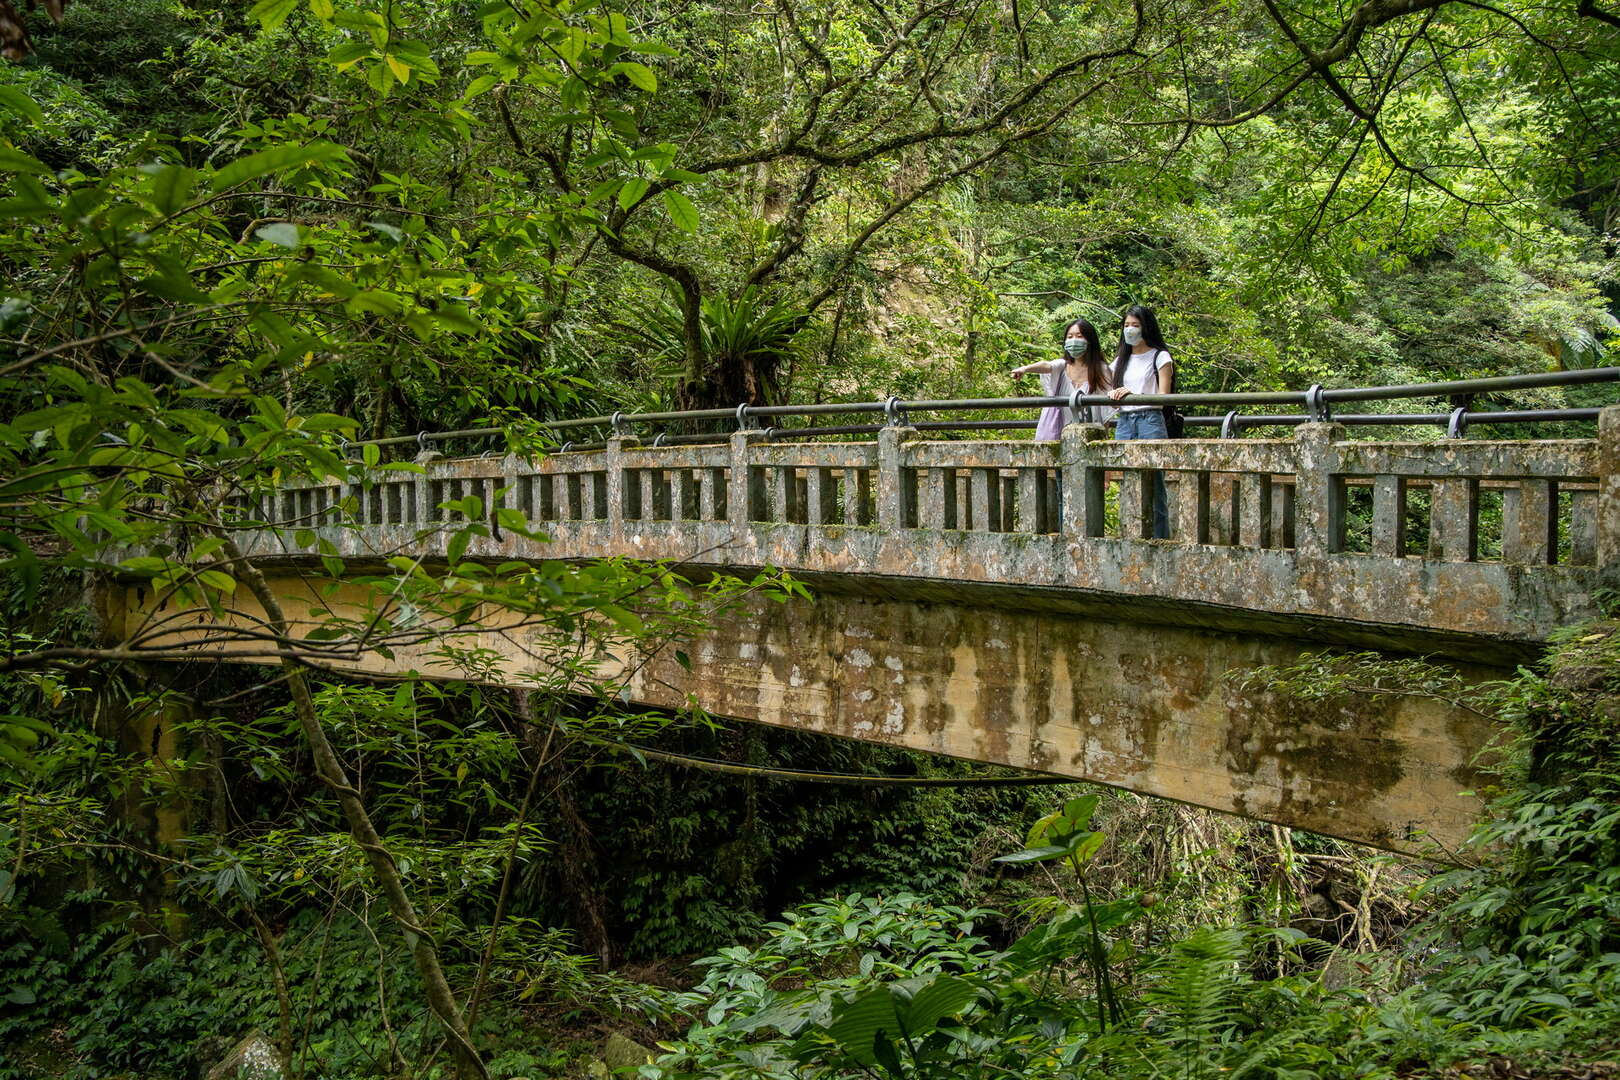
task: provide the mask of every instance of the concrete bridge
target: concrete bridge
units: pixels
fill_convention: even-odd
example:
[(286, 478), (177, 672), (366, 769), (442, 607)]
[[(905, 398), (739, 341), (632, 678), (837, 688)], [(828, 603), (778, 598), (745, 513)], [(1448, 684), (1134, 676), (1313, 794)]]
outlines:
[[(1236, 686), (1226, 675), (1330, 645), (1445, 657), (1471, 675), (1488, 678), (1535, 654), (1551, 630), (1592, 613), (1592, 592), (1620, 568), (1620, 408), (1608, 408), (1595, 440), (1354, 442), (1334, 423), (1307, 423), (1291, 438), (1112, 442), (1098, 426), (1070, 425), (1060, 442), (929, 442), (907, 427), (884, 428), (874, 442), (779, 443), (740, 431), (723, 444), (653, 447), (619, 437), (600, 450), (554, 454), (538, 462), (492, 457), (431, 461), (422, 475), (378, 472), (359, 484), (289, 487), (243, 504), (244, 517), (290, 525), (244, 531), (243, 545), (283, 592), (342, 610), (376, 602), (356, 586), (322, 594), (323, 575), (291, 529), (308, 526), (353, 566), (395, 555), (443, 559), (445, 502), (477, 495), (483, 507), (517, 507), (550, 535), (545, 545), (512, 534), (473, 542), (467, 554), (492, 560), (626, 556), (683, 563), (688, 575), (780, 566), (813, 586), (815, 603), (758, 603), (688, 646), (690, 670), (666, 656), (626, 671), (632, 699), (675, 708), (691, 694), (712, 713), (1081, 778), (1391, 848), (1447, 851), (1478, 812), (1476, 757), (1497, 732), (1480, 716), (1418, 697), (1364, 695), (1307, 706)], [(1172, 537), (1150, 540), (1149, 486), (1155, 470), (1168, 481)], [(435, 670), (428, 654), (364, 654), (347, 665), (365, 671)], [(130, 585), (110, 604), (112, 622), (149, 614), (169, 601)], [(544, 662), (492, 637), (516, 673)], [(229, 652), (216, 644), (192, 642), (195, 652)]]

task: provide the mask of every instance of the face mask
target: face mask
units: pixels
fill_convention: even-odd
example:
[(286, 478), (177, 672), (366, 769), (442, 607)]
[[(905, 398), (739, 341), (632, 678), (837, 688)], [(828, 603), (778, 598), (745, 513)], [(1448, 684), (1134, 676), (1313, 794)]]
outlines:
[(1077, 337), (1067, 339), (1064, 344), (1064, 352), (1070, 358), (1080, 358), (1087, 350), (1087, 343), (1086, 339)]
[(1123, 337), (1126, 343), (1133, 347), (1141, 343), (1143, 339), (1142, 330), (1138, 327), (1128, 326), (1123, 329)]

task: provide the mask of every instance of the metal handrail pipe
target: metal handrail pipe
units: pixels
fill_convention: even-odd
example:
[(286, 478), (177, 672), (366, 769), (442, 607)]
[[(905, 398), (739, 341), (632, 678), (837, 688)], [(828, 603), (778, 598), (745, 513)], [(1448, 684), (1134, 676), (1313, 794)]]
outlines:
[[(644, 413), (622, 414), (619, 418), (623, 423), (640, 422), (694, 421), (709, 420), (734, 420), (737, 414), (736, 407), (682, 411), (668, 411)], [(750, 405), (748, 414), (755, 415), (755, 409)]]
[(767, 428), (771, 440), (788, 440), (798, 436), (846, 435), (857, 434), (874, 434), (884, 429), (882, 425), (867, 424), (861, 425), (808, 426), (801, 428)]
[(382, 447), (429, 441), (442, 441), (457, 438), (485, 437), (502, 433), (505, 429), (493, 427), (464, 429), (446, 432), (426, 432), (419, 435), (409, 435), (357, 441), (350, 444), (356, 446), (373, 445)]
[(1502, 424), (1571, 421), (1598, 421), (1602, 409), (1595, 407), (1536, 410), (1518, 410), (1487, 412), (1470, 412), (1465, 414), (1468, 426), (1482, 424)]
[(810, 416), (883, 412), (888, 405), (883, 401), (863, 401), (842, 403), (823, 403), (803, 405), (749, 406), (747, 412), (748, 417)]
[[(1504, 425), (1543, 422), (1595, 422), (1599, 417), (1600, 407), (1562, 409), (1484, 411), (1464, 413), (1468, 427), (1491, 424)], [(1412, 413), (1408, 414), (1346, 414), (1333, 417), (1331, 422), (1347, 426), (1411, 426), (1448, 425), (1451, 413)], [(1312, 418), (1306, 414), (1268, 415), (1240, 415), (1234, 418), (1234, 425), (1239, 428), (1274, 426), (1294, 426), (1311, 422)], [(1198, 426), (1219, 426), (1222, 417), (1186, 417), (1187, 424)]]
[(1620, 366), (1569, 371), (1533, 373), (1420, 384), (1358, 388), (1323, 389), (1323, 399), (1329, 402), (1344, 401), (1389, 400), (1403, 398), (1446, 396), (1450, 395), (1493, 392), (1532, 387), (1574, 385), (1620, 381)]
[[(1072, 398), (1065, 396), (1056, 396), (984, 399), (896, 401), (896, 407), (903, 412), (987, 411), (1068, 406)], [(1106, 397), (1091, 398), (1083, 397), (1081, 401), (1088, 404), (1111, 403)]]

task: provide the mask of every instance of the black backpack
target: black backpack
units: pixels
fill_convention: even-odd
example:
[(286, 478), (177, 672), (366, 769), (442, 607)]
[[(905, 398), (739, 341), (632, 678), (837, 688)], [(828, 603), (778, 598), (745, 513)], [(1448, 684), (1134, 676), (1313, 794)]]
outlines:
[[(1161, 406), (1164, 417), (1167, 434), (1171, 438), (1183, 438), (1185, 433), (1185, 418), (1178, 408), (1172, 405)], [(1161, 350), (1155, 349), (1152, 358), (1154, 383), (1157, 384), (1157, 353)], [(1173, 364), (1171, 393), (1176, 393), (1176, 383), (1178, 376), (1178, 370)]]

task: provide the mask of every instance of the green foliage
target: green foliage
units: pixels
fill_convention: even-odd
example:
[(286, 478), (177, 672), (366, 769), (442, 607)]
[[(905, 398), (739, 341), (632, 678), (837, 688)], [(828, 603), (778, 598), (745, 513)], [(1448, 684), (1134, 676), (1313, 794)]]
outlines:
[[(580, 812), (596, 845), (614, 855), (599, 866), (601, 899), (624, 954), (640, 959), (714, 951), (756, 928), (767, 913), (841, 887), (867, 893), (898, 890), (961, 904), (984, 888), (983, 852), (1004, 821), (1025, 817), (1046, 793), (1017, 788), (861, 790), (767, 779), (749, 780), (663, 766), (627, 767), (581, 776), (576, 788)], [(948, 777), (969, 768), (901, 750), (860, 744), (810, 733), (740, 725), (729, 728), (670, 730), (649, 744), (658, 749), (759, 765), (844, 772)], [(530, 886), (534, 903), (554, 903), (571, 893), (558, 868), (548, 868)]]
[[(27, 1080), (46, 1072), (71, 1079), (125, 1073), (156, 1077), (184, 1077), (209, 1069), (248, 1030), (276, 1031), (279, 1011), (270, 972), (252, 940), (228, 927), (204, 928), (177, 942), (157, 938), (138, 916), (112, 917), (94, 894), (71, 894), (49, 911), (33, 907), (0, 930), (0, 958), (10, 978), (6, 1009), (0, 1011), (0, 1045), (9, 1049), (0, 1062), (0, 1079)], [(284, 967), (295, 994), (297, 1030), (309, 1033), (296, 1054), (308, 1076), (388, 1076), (391, 1045), (408, 1061), (424, 1062), (433, 1056), (434, 1033), (420, 1022), (426, 1010), (407, 950), (387, 943), (387, 931), (353, 914), (307, 909), (294, 914), (281, 932)], [(518, 979), (497, 998), (483, 1028), (496, 1076), (516, 1076), (534, 1046), (517, 1010), (522, 1004), (547, 997), (588, 1017), (657, 1014), (664, 1007), (659, 990), (593, 971), (573, 953), (566, 938), (528, 926), (514, 927), (500, 961), (500, 975)], [(549, 1066), (562, 1068), (570, 1055), (559, 1049), (550, 1056)], [(88, 933), (68, 929), (92, 919)]]
[[(948, 939), (949, 916), (902, 897), (813, 905), (772, 926), (758, 949), (728, 949), (702, 963), (710, 970), (690, 1007), (702, 1017), (643, 1077), (1045, 1076), (1346, 1078), (1407, 1075), (1479, 1058), (1558, 1060), (1604, 1052), (1612, 1038), (1620, 980), (1620, 950), (1616, 950), (1617, 759), (1611, 709), (1620, 686), (1620, 632), (1604, 623), (1571, 631), (1544, 676), (1526, 672), (1508, 684), (1478, 688), (1416, 660), (1382, 665), (1369, 656), (1319, 657), (1254, 676), (1280, 694), (1326, 699), (1368, 692), (1411, 693), (1454, 700), (1519, 723), (1524, 742), (1503, 764), (1510, 779), (1475, 838), (1481, 865), (1436, 876), (1425, 888), (1448, 898), (1416, 938), (1426, 950), (1404, 948), (1356, 961), (1366, 976), (1337, 986), (1313, 968), (1304, 933), (1289, 927), (1220, 924), (1194, 928), (1135, 953), (1110, 946), (1102, 963), (1118, 977), (1117, 1015), (1104, 1008), (1098, 931), (1123, 916), (1117, 900), (1056, 911), (1002, 951), (978, 934), (989, 912), (957, 925), (960, 940)], [(1003, 859), (1012, 865), (1064, 861), (1081, 873), (1099, 849), (1090, 825), (1097, 799), (1073, 799), (1030, 830), (1025, 849)], [(873, 949), (867, 925), (875, 917), (892, 927), (890, 937), (929, 943), (909, 958)], [(1089, 991), (1064, 976), (1077, 958), (1090, 970)], [(1261, 977), (1262, 957), (1282, 957), (1283, 974)]]

